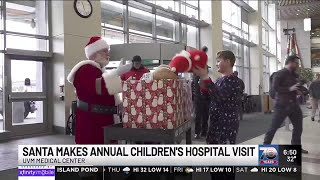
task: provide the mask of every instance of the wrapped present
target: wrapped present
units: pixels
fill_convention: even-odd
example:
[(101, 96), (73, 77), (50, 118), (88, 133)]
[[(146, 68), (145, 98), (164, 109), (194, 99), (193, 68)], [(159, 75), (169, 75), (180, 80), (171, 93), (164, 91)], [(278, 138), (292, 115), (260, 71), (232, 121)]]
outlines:
[(191, 105), (186, 106), (187, 103), (192, 102), (191, 97), (191, 88), (184, 88), (189, 83), (184, 80), (169, 80), (136, 80), (124, 81), (123, 84), (123, 91), (123, 127), (128, 128), (140, 128), (155, 129), (159, 128), (164, 129), (171, 129), (175, 128), (185, 121), (187, 117), (191, 116), (188, 109)]

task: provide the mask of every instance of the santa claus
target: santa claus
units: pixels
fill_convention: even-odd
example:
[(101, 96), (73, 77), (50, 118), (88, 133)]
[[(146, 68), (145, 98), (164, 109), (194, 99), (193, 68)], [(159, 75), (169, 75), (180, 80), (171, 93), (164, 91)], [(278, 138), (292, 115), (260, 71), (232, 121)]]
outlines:
[(122, 86), (120, 78), (121, 75), (127, 72), (132, 68), (132, 64), (126, 64), (122, 59), (118, 68), (116, 69), (105, 71), (105, 67), (109, 62), (109, 46), (106, 41), (99, 37), (96, 36), (91, 38), (85, 48), (86, 57), (90, 60), (85, 60), (80, 62), (74, 66), (67, 78), (68, 81), (75, 87), (78, 100), (77, 104), (76, 119), (76, 133), (75, 138), (76, 144), (104, 144), (104, 136), (103, 127), (116, 123), (117, 115), (117, 105), (121, 102), (117, 95), (122, 90)]

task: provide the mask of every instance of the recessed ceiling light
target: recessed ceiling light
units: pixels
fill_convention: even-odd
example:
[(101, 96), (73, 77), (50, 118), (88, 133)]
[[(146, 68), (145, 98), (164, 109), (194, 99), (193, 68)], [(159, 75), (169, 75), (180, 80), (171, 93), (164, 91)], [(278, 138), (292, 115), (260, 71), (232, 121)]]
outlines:
[(320, 36), (319, 34), (316, 36)]
[(298, 16), (300, 14), (295, 14)]
[(299, 9), (296, 11), (301, 11)]
[(309, 7), (307, 10), (310, 11)]
[(314, 34), (314, 32), (311, 33)]

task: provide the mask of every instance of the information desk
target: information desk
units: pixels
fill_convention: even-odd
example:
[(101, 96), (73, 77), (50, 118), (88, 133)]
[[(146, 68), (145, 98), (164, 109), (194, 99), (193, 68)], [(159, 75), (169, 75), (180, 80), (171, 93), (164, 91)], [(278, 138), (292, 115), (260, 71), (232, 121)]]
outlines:
[(109, 126), (104, 127), (104, 142), (105, 144), (109, 144), (110, 140), (123, 140), (137, 142), (150, 142), (154, 143), (173, 144), (180, 143), (185, 135), (186, 139), (186, 144), (190, 144), (192, 143), (191, 136), (191, 121), (187, 121), (183, 123), (180, 126), (175, 129), (153, 129), (131, 128), (123, 128), (123, 124), (122, 123), (116, 124)]

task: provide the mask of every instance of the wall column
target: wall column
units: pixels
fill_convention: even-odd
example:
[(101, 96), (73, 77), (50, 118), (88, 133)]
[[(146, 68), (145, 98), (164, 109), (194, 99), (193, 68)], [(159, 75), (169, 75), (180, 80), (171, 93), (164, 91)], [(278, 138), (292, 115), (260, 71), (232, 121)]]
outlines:
[(257, 11), (249, 14), (249, 29), (250, 35), (249, 40), (258, 45), (250, 48), (250, 66), (251, 66), (250, 70), (251, 90), (250, 94), (253, 95), (262, 95), (263, 93), (263, 59), (262, 38), (262, 24), (261, 7), (261, 3), (259, 3)]
[[(73, 5), (73, 1), (51, 1), (51, 17), (52, 25), (51, 30), (53, 39), (52, 42), (54, 57), (51, 64), (53, 73), (52, 78), (53, 83), (52, 85), (53, 91), (52, 95), (53, 105), (53, 123), (54, 129), (59, 133), (65, 133), (66, 121), (70, 114), (70, 109), (72, 101), (76, 100), (74, 88), (66, 79), (67, 76), (75, 64), (86, 59), (84, 51), (85, 46), (91, 36), (101, 36), (101, 6), (100, 1), (91, 1), (93, 8), (93, 14), (88, 18), (82, 18), (76, 14)], [(59, 86), (61, 83), (65, 83), (65, 100), (63, 101), (59, 100), (60, 91), (59, 90)]]

